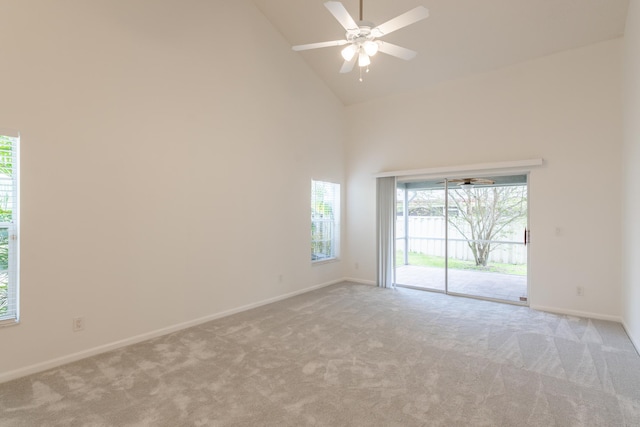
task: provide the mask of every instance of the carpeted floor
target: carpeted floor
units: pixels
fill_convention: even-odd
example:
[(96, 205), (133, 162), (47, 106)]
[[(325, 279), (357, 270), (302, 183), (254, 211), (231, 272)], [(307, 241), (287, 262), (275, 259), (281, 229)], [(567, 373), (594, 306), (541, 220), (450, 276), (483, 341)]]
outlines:
[(387, 290), (369, 286), (343, 283), (306, 294), (15, 381), (0, 385), (0, 426), (307, 426), (609, 426), (640, 426), (640, 359), (620, 324), (537, 312), (527, 308), (406, 289)]

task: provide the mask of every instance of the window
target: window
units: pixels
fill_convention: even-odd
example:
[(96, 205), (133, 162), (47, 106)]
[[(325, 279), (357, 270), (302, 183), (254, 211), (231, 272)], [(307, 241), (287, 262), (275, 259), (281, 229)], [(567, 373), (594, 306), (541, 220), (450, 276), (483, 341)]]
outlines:
[(340, 214), (339, 210), (340, 196), (340, 188), (339, 184), (312, 180), (311, 195), (311, 261), (322, 261), (337, 258), (339, 251), (339, 222)]
[(13, 132), (0, 130), (0, 324), (17, 322), (19, 317), (18, 296), (18, 168), (19, 163), (18, 158), (19, 135)]

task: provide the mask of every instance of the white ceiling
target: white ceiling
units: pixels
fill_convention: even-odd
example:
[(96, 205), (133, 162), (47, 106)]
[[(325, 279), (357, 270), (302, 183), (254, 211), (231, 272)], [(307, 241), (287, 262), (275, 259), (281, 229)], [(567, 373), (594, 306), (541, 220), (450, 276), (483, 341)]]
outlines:
[[(362, 84), (358, 80), (358, 66), (349, 74), (338, 73), (343, 61), (340, 55), (341, 47), (332, 47), (295, 53), (301, 56), (343, 102), (348, 105), (401, 92), (432, 86), (446, 80), (483, 72), (554, 53), (623, 36), (629, 0), (364, 0), (364, 19), (378, 25), (419, 5), (425, 5), (431, 13), (429, 18), (386, 36), (383, 40), (417, 51), (419, 56), (411, 61), (404, 61), (380, 53), (373, 58), (369, 73), (365, 75)], [(324, 0), (253, 0), (258, 7), (291, 45), (343, 39), (345, 31), (324, 7)], [(341, 0), (354, 19), (358, 19), (359, 0)]]

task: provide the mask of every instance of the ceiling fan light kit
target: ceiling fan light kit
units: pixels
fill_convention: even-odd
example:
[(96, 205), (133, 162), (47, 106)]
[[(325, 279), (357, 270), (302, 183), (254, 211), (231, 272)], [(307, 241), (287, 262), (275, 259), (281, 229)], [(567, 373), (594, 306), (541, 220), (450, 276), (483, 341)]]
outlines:
[(370, 58), (364, 51), (360, 51), (359, 56), (358, 63), (359, 67), (365, 67), (371, 64)]
[(460, 183), (462, 184), (458, 184), (459, 188), (466, 190), (469, 190), (475, 187), (475, 185), (471, 183)]
[(379, 46), (377, 42), (373, 41), (365, 41), (362, 46), (364, 50), (369, 57), (373, 56), (378, 52), (379, 48)]
[(416, 56), (417, 52), (386, 42), (377, 39), (428, 17), (428, 11), (424, 6), (419, 6), (378, 26), (363, 20), (363, 0), (360, 0), (360, 20), (356, 22), (341, 3), (337, 1), (328, 1), (323, 4), (346, 31), (345, 39), (332, 41), (292, 46), (293, 51), (298, 51), (337, 46), (348, 45), (340, 51), (344, 61), (339, 73), (347, 73), (352, 71), (357, 60), (360, 69), (360, 81), (362, 81), (362, 69), (365, 68), (368, 73), (371, 62), (371, 57), (375, 56), (379, 51), (404, 60), (411, 60)]
[(357, 51), (357, 49), (355, 45), (351, 44), (344, 48), (341, 52), (341, 54), (345, 61), (351, 61)]

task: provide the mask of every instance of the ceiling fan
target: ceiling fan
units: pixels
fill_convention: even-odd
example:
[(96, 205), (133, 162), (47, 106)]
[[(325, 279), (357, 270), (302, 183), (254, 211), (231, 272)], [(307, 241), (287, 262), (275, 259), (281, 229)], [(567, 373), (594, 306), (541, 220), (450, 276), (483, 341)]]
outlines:
[(462, 178), (458, 179), (450, 179), (446, 182), (452, 183), (456, 183), (459, 187), (464, 189), (471, 188), (476, 185), (490, 185), (495, 184), (495, 181), (493, 180), (482, 178)]
[(416, 56), (417, 52), (377, 39), (428, 17), (430, 12), (423, 6), (419, 6), (376, 27), (373, 23), (363, 20), (363, 0), (360, 0), (360, 19), (357, 23), (339, 1), (328, 1), (323, 4), (346, 31), (345, 39), (332, 41), (292, 46), (293, 51), (300, 51), (327, 47), (348, 45), (341, 52), (344, 62), (340, 72), (345, 73), (351, 72), (357, 60), (360, 68), (366, 67), (368, 73), (368, 67), (371, 62), (370, 57), (374, 56), (378, 51), (405, 60), (411, 60)]

